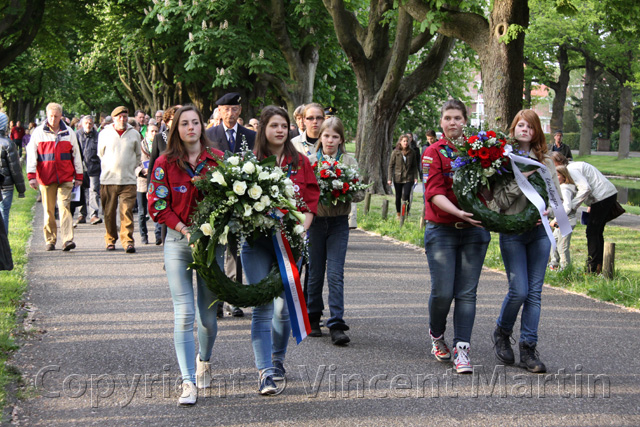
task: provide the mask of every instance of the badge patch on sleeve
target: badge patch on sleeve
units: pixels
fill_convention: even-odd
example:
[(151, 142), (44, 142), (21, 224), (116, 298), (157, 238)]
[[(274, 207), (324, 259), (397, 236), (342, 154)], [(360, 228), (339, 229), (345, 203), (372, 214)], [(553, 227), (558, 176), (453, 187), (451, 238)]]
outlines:
[(173, 187), (173, 190), (178, 192), (181, 193), (186, 193), (187, 191), (187, 187), (184, 185), (182, 185), (178, 187)]
[(160, 211), (166, 209), (167, 205), (167, 204), (166, 200), (157, 200), (154, 204), (155, 209), (158, 211)]
[(162, 180), (163, 179), (165, 175), (165, 171), (160, 167), (159, 167), (155, 169), (154, 174), (155, 179), (160, 180)]
[(157, 187), (155, 193), (158, 198), (163, 199), (167, 197), (169, 192), (168, 188), (166, 186), (162, 185)]
[(150, 183), (148, 187), (148, 194), (153, 194), (155, 190), (155, 187), (153, 183)]

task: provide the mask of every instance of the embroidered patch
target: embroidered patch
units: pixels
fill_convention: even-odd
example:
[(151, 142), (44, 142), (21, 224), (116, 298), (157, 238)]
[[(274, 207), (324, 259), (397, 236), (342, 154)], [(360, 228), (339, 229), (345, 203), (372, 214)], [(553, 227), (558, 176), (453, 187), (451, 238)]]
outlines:
[(160, 167), (157, 167), (154, 172), (154, 176), (157, 180), (161, 180), (164, 178), (165, 174), (164, 170)]
[(157, 200), (154, 204), (155, 209), (158, 211), (160, 211), (166, 209), (167, 205), (167, 204), (166, 200)]
[(294, 191), (297, 193), (299, 193), (300, 188), (296, 183), (293, 187)]
[(153, 183), (150, 183), (148, 187), (148, 194), (153, 194), (155, 189), (155, 187)]
[(184, 185), (182, 185), (178, 187), (173, 187), (173, 190), (178, 192), (181, 193), (186, 193), (187, 191), (187, 187)]
[(444, 157), (449, 158), (449, 156), (447, 152), (448, 151), (443, 148), (440, 151), (440, 152)]
[(166, 198), (169, 192), (168, 188), (166, 186), (162, 185), (160, 186), (158, 186), (155, 192), (156, 196), (161, 199), (162, 199)]

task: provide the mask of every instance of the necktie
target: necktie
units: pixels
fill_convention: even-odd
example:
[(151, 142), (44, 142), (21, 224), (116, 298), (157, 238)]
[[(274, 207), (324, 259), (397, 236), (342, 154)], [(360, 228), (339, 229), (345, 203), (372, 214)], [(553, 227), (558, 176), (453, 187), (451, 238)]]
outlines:
[(227, 130), (228, 136), (228, 140), (230, 148), (230, 151), (233, 152), (235, 151), (235, 144), (234, 131), (233, 129), (229, 129)]

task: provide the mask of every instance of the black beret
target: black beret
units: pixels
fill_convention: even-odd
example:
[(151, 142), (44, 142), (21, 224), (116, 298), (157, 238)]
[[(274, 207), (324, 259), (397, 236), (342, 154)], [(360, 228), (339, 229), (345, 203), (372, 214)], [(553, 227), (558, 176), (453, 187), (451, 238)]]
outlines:
[(242, 96), (238, 93), (230, 93), (226, 94), (216, 101), (216, 105), (220, 106), (225, 105), (240, 105), (241, 97)]
[(337, 110), (336, 108), (332, 107), (326, 107), (324, 111), (325, 116), (332, 116), (336, 114)]

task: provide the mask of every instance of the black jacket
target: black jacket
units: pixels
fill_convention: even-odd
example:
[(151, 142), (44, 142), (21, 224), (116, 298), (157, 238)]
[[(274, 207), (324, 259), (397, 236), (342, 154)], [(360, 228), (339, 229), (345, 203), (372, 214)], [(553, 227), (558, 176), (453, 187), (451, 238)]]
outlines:
[(100, 176), (101, 170), (101, 161), (98, 155), (98, 133), (94, 128), (89, 134), (85, 134), (84, 130), (80, 129), (76, 133), (86, 171), (89, 176)]
[[(212, 147), (222, 151), (230, 151), (230, 149), (223, 123), (219, 125), (206, 130), (206, 136), (212, 144)], [(235, 137), (236, 142), (234, 149), (234, 153), (239, 152), (243, 141), (243, 135), (248, 147), (251, 151), (254, 148), (256, 132), (250, 130), (238, 124), (237, 134)]]
[(20, 196), (24, 194), (26, 189), (17, 149), (14, 143), (6, 139), (4, 135), (0, 132), (0, 174), (4, 176), (4, 181), (0, 183), (0, 185), (6, 189), (12, 189), (14, 184)]

